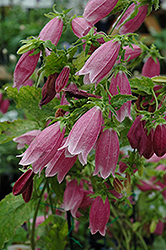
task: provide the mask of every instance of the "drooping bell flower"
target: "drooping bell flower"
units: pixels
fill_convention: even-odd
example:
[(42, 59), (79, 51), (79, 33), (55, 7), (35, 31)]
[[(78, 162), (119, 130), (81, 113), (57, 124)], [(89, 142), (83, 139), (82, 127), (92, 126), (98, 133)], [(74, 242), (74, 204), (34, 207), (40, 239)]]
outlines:
[(144, 192), (152, 190), (161, 190), (161, 187), (157, 185), (154, 184), (152, 180), (142, 180), (138, 181), (142, 184), (141, 185), (139, 184), (137, 184), (137, 186), (140, 190)]
[(92, 26), (100, 20), (107, 16), (113, 9), (117, 3), (119, 1), (117, 0), (112, 0), (110, 3), (110, 0), (90, 0), (86, 5), (84, 11), (83, 16), (86, 20), (92, 24)]
[[(132, 48), (128, 46), (126, 46), (123, 48), (125, 51), (124, 61), (128, 60), (126, 61), (128, 62), (134, 59), (140, 55), (141, 55), (142, 51), (140, 47), (134, 44), (132, 44)], [(120, 59), (116, 61), (116, 63), (120, 63)]]
[[(146, 137), (146, 141), (145, 143), (146, 147), (144, 151), (143, 150), (142, 154), (146, 159), (148, 159), (152, 157), (154, 153), (153, 140), (154, 131), (152, 128), (151, 131), (150, 130), (149, 135), (146, 128), (144, 126), (144, 129)], [(141, 149), (142, 145), (139, 145), (138, 150), (140, 153), (141, 151)], [(145, 120), (144, 123), (145, 125)]]
[(145, 127), (145, 121), (141, 121), (142, 117), (142, 115), (139, 115), (135, 120), (132, 125), (127, 135), (129, 141), (132, 148), (137, 149), (138, 149), (140, 156), (142, 156), (142, 155), (147, 159), (149, 159), (154, 154), (153, 143), (153, 130), (150, 131), (149, 136), (147, 130)]
[(120, 47), (120, 43), (117, 41), (112, 40), (102, 44), (98, 49), (97, 48), (86, 62), (82, 69), (75, 74), (78, 75), (85, 75), (84, 79), (84, 83), (87, 84), (87, 82), (92, 83), (97, 82), (95, 83), (99, 83), (111, 70), (115, 63), (117, 59)]
[(90, 227), (91, 234), (94, 234), (98, 232), (103, 236), (105, 236), (106, 230), (106, 225), (108, 222), (110, 214), (110, 205), (107, 197), (104, 203), (102, 199), (99, 195), (98, 197), (96, 197), (91, 206), (90, 211), (90, 223), (89, 227)]
[(163, 234), (164, 227), (164, 223), (160, 220), (159, 220), (156, 226), (156, 230), (155, 228), (154, 234), (161, 235)]
[(66, 148), (66, 154), (67, 152), (73, 156), (77, 154), (80, 161), (83, 165), (87, 163), (87, 157), (89, 153), (93, 147), (97, 139), (101, 129), (102, 117), (102, 113), (99, 107), (95, 106), (83, 115), (78, 120), (74, 125), (72, 129), (69, 134), (65, 143), (59, 150)]
[(79, 185), (76, 179), (74, 179), (69, 182), (68, 182), (64, 193), (63, 202), (63, 208), (66, 212), (67, 211), (71, 210), (70, 211), (73, 217), (77, 218), (77, 211), (82, 201), (83, 197), (83, 185), (82, 180)]
[(13, 195), (18, 195), (22, 194), (23, 198), (26, 203), (30, 201), (32, 193), (33, 189), (33, 183), (34, 171), (33, 173), (32, 169), (28, 169), (16, 182), (13, 187)]
[(54, 44), (57, 45), (58, 42), (61, 36), (63, 27), (63, 22), (61, 18), (56, 17), (54, 18), (47, 23), (40, 32), (39, 34), (39, 38), (44, 41), (49, 40)]
[(30, 144), (37, 135), (40, 135), (38, 134), (42, 131), (38, 130), (31, 130), (33, 131), (29, 131), (25, 133), (20, 136), (13, 139), (14, 142), (18, 143), (17, 145), (17, 149), (19, 150), (25, 147), (25, 144), (30, 145)]
[[(118, 93), (118, 88), (119, 86), (120, 94), (126, 94), (131, 95), (131, 90), (130, 85), (128, 79), (126, 75), (123, 71), (119, 71), (116, 77), (113, 75), (109, 89), (111, 95), (117, 95)], [(122, 122), (127, 115), (130, 119), (131, 117), (131, 101), (127, 101), (129, 102), (124, 103), (119, 110), (116, 111), (117, 115), (117, 120), (120, 122)]]
[(88, 21), (83, 18), (79, 17), (75, 18), (72, 21), (72, 29), (75, 35), (79, 38), (80, 38), (88, 34), (88, 33), (93, 26)]
[(51, 160), (57, 151), (57, 150), (61, 144), (64, 136), (65, 130), (65, 126), (62, 131), (61, 133), (60, 127), (60, 123), (56, 122), (43, 130), (31, 143), (28, 148), (21, 156), (23, 156), (19, 164), (25, 166), (32, 164), (34, 172), (35, 173), (37, 173), (42, 170), (45, 165)]
[(153, 141), (153, 146), (155, 154), (159, 157), (163, 156), (166, 152), (166, 124), (161, 124), (157, 126), (154, 132)]
[[(45, 173), (46, 177), (50, 177), (55, 175), (58, 174), (57, 177), (59, 183), (61, 183), (63, 180), (68, 171), (71, 169), (75, 162), (77, 158), (77, 155), (76, 155), (72, 157), (66, 157), (65, 154), (65, 149), (61, 149), (63, 150), (58, 150), (54, 156), (51, 160), (47, 165)], [(62, 143), (63, 145), (66, 140), (66, 138), (65, 138)]]
[(103, 132), (102, 132), (98, 140), (96, 145), (95, 162), (95, 170), (93, 175), (95, 175), (99, 173), (100, 171), (101, 177), (105, 179), (112, 173), (113, 177), (114, 176), (115, 170), (119, 155), (119, 142), (117, 134), (114, 130), (110, 129), (107, 129)]
[(2, 112), (4, 114), (7, 112), (9, 107), (10, 103), (8, 99), (4, 99), (0, 101), (0, 112)]
[(42, 89), (42, 98), (39, 104), (40, 109), (43, 105), (44, 105), (48, 103), (54, 98), (56, 94), (55, 87), (55, 82), (58, 76), (58, 73), (53, 73), (55, 74), (51, 74), (47, 79), (47, 80)]
[(70, 67), (69, 66), (65, 66), (58, 76), (55, 82), (55, 89), (56, 93), (59, 93), (66, 85), (68, 83), (70, 71)]
[(157, 62), (157, 64), (152, 57), (149, 57), (146, 61), (142, 69), (142, 75), (146, 77), (150, 77), (150, 78), (155, 76), (159, 76), (160, 74), (160, 64), (158, 58), (156, 58)]
[[(144, 21), (145, 18), (148, 12), (148, 5), (144, 5), (139, 7), (140, 4), (138, 4), (138, 12), (136, 16), (130, 20), (125, 23), (119, 30), (119, 34), (121, 35), (123, 34), (132, 33), (138, 29)], [(125, 22), (125, 20), (129, 18), (134, 11), (135, 7), (135, 5), (134, 3), (130, 5), (130, 6), (120, 20), (116, 27), (118, 29), (121, 25), (121, 24)]]
[(13, 87), (15, 87), (19, 90), (20, 87), (24, 85), (24, 84), (33, 73), (37, 65), (40, 55), (40, 53), (39, 53), (35, 55), (30, 55), (35, 51), (33, 50), (25, 53), (21, 56), (15, 68), (14, 75), (14, 82)]

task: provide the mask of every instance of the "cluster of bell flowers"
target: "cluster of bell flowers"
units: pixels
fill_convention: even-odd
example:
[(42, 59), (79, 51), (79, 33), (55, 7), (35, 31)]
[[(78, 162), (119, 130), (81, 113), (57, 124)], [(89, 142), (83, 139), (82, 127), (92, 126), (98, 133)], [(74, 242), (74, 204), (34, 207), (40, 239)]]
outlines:
[[(87, 157), (91, 150), (95, 147), (95, 166), (94, 175), (100, 174), (102, 178), (106, 179), (111, 174), (115, 177), (115, 170), (119, 155), (119, 142), (117, 133), (112, 128), (102, 131), (102, 110), (97, 106), (95, 106), (87, 112), (75, 123), (68, 136), (64, 139), (65, 126), (61, 132), (59, 121), (53, 124), (41, 131), (38, 131), (34, 139), (23, 135), (14, 140), (22, 144), (29, 144), (28, 148), (21, 156), (20, 165), (27, 166), (31, 164), (33, 168), (26, 171), (15, 184), (13, 190), (14, 195), (22, 194), (25, 202), (29, 201), (32, 193), (33, 185), (33, 175), (39, 173), (45, 168), (46, 177), (57, 175), (57, 178), (60, 184), (77, 159), (84, 165), (87, 163)], [(102, 45), (94, 51), (85, 64), (75, 75), (84, 75), (84, 84), (99, 83), (104, 77), (108, 75), (114, 65), (118, 63), (118, 57), (121, 43), (113, 39), (107, 42), (101, 42)], [(111, 2), (107, 0), (103, 1), (90, 0), (86, 6), (83, 14), (83, 18), (75, 18), (72, 22), (72, 28), (74, 33), (80, 38), (88, 33), (94, 24), (110, 13), (116, 4), (117, 0)], [(99, 196), (93, 200), (90, 210), (90, 224), (91, 232), (95, 234), (98, 230), (103, 236), (105, 233), (105, 228), (109, 218), (110, 212), (110, 208), (108, 198), (103, 202), (102, 198)], [(19, 88), (25, 84), (36, 68), (41, 53), (32, 56), (33, 51), (29, 51), (21, 56), (16, 66), (14, 74), (14, 83), (13, 87)], [(69, 68), (64, 68), (60, 74), (55, 73), (49, 77), (42, 90), (42, 98), (40, 106), (47, 103), (59, 92), (65, 87), (68, 81), (70, 72)], [(138, 6), (138, 13), (131, 21), (124, 22), (129, 18), (135, 7), (134, 2), (128, 9), (118, 24), (119, 34), (125, 34), (129, 32), (134, 32), (143, 22), (147, 13), (148, 5)], [(49, 40), (56, 45), (61, 37), (63, 26), (63, 22), (61, 18), (55, 17), (40, 31), (39, 38), (44, 41)], [(121, 94), (131, 94), (130, 86), (126, 74), (120, 71), (117, 75), (112, 77), (111, 85), (109, 90), (112, 95), (116, 95), (119, 87)], [(132, 48), (126, 45), (125, 50), (125, 60), (132, 60), (141, 54), (141, 49), (134, 44)], [(117, 118), (120, 122), (127, 116), (131, 117), (130, 113), (131, 103), (130, 101), (122, 106), (117, 112)], [(81, 203), (78, 205), (78, 199), (74, 208), (74, 203), (70, 206), (70, 201), (66, 202), (66, 192), (64, 195), (64, 209), (71, 210), (75, 218), (77, 210)], [(74, 190), (73, 186), (78, 186), (75, 180), (67, 185), (71, 185), (71, 190)], [(146, 72), (150, 66), (149, 60), (146, 61)], [(79, 202), (84, 202), (82, 197)], [(145, 152), (141, 150), (141, 155)]]

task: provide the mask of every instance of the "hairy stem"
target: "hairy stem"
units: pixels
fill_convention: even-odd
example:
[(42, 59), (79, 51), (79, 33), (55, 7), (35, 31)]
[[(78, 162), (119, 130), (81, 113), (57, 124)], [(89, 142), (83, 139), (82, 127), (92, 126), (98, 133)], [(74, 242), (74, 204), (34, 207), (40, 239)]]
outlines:
[(30, 238), (31, 242), (31, 249), (34, 250), (35, 250), (35, 228), (36, 220), (40, 204), (44, 191), (46, 187), (46, 183), (45, 183), (41, 191), (40, 195), (36, 208), (33, 219), (31, 234), (31, 240)]

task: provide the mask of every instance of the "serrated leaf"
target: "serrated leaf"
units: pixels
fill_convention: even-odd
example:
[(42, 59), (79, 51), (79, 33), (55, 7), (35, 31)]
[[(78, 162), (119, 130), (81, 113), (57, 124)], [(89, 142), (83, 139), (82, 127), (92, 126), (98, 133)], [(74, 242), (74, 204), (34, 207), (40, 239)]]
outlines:
[(77, 58), (73, 60), (73, 64), (77, 70), (77, 71), (81, 69), (84, 65), (86, 60), (88, 59), (89, 55), (85, 55), (85, 51), (82, 51), (77, 57)]
[(124, 94), (125, 95), (119, 94), (115, 95), (111, 98), (111, 103), (114, 108), (116, 108), (116, 110), (120, 109), (122, 105), (128, 101), (137, 100), (137, 98), (135, 96)]
[(147, 77), (143, 77), (143, 75), (140, 79), (138, 78), (131, 79), (130, 82), (131, 88), (134, 93), (136, 88), (137, 92), (140, 91), (144, 92), (146, 94), (151, 95), (152, 93), (152, 89), (154, 88), (154, 84), (152, 80), (153, 79), (151, 79)]
[(39, 124), (38, 126), (37, 122), (27, 120), (23, 120), (19, 119), (12, 122), (1, 122), (0, 125), (0, 144), (5, 143), (12, 140), (12, 139), (21, 135), (27, 132), (35, 129), (39, 129)]
[(0, 241), (0, 248), (2, 248), (5, 242), (11, 239), (12, 239), (16, 229), (17, 228), (23, 224), (26, 220), (28, 220), (32, 213), (34, 209), (35, 205), (37, 201), (32, 200), (28, 203), (25, 203), (21, 195), (15, 197), (12, 193), (8, 195), (0, 202), (0, 236), (1, 234)]
[(79, 49), (76, 47), (70, 47), (67, 51), (68, 55), (69, 53), (70, 58), (74, 58), (73, 57), (77, 51)]
[(55, 98), (52, 101), (45, 105), (44, 104), (40, 110), (39, 105), (39, 103), (42, 97), (41, 93), (41, 89), (37, 89), (34, 87), (27, 86), (23, 86), (18, 92), (17, 88), (8, 87), (6, 91), (10, 99), (11, 97), (17, 105), (16, 107), (19, 109), (23, 109), (27, 111), (32, 117), (33, 115), (34, 120), (39, 122), (41, 121), (45, 121), (48, 116), (54, 116), (55, 111), (53, 110), (55, 106), (59, 104), (59, 100)]
[(56, 46), (49, 40), (46, 40), (45, 43), (46, 47), (50, 48), (52, 50), (56, 50)]
[(53, 51), (52, 51), (50, 55), (46, 57), (45, 62), (45, 68), (44, 66), (46, 76), (48, 76), (54, 73), (59, 71), (65, 66), (67, 62), (67, 58), (64, 51), (63, 52), (59, 51), (58, 50), (58, 54)]

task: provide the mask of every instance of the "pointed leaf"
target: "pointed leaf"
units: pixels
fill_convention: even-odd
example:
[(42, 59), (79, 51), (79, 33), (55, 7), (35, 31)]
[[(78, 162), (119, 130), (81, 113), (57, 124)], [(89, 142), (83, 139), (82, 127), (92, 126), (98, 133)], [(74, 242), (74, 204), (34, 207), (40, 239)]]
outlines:
[(27, 120), (23, 120), (19, 119), (12, 122), (1, 122), (0, 125), (0, 144), (5, 143), (12, 140), (12, 139), (21, 135), (27, 132), (32, 130), (39, 129), (37, 122)]
[(41, 89), (36, 89), (35, 87), (25, 86), (21, 88), (20, 89), (18, 93), (18, 90), (15, 88), (9, 87), (7, 88), (7, 92), (8, 96), (14, 100), (17, 105), (16, 107), (19, 109), (23, 109), (33, 116), (35, 121), (44, 121), (49, 116), (54, 116), (55, 111), (53, 110), (54, 106), (58, 105), (59, 104), (59, 100), (55, 98), (49, 103), (46, 105), (42, 107), (42, 109), (39, 108), (39, 103), (42, 97), (41, 93)]
[(13, 236), (17, 227), (21, 226), (24, 222), (30, 218), (34, 209), (35, 205), (37, 201), (32, 200), (28, 203), (25, 203), (21, 196), (16, 197), (12, 194), (8, 194), (0, 203), (0, 236), (1, 234), (0, 241), (0, 248), (2, 248), (5, 242), (13, 238)]

